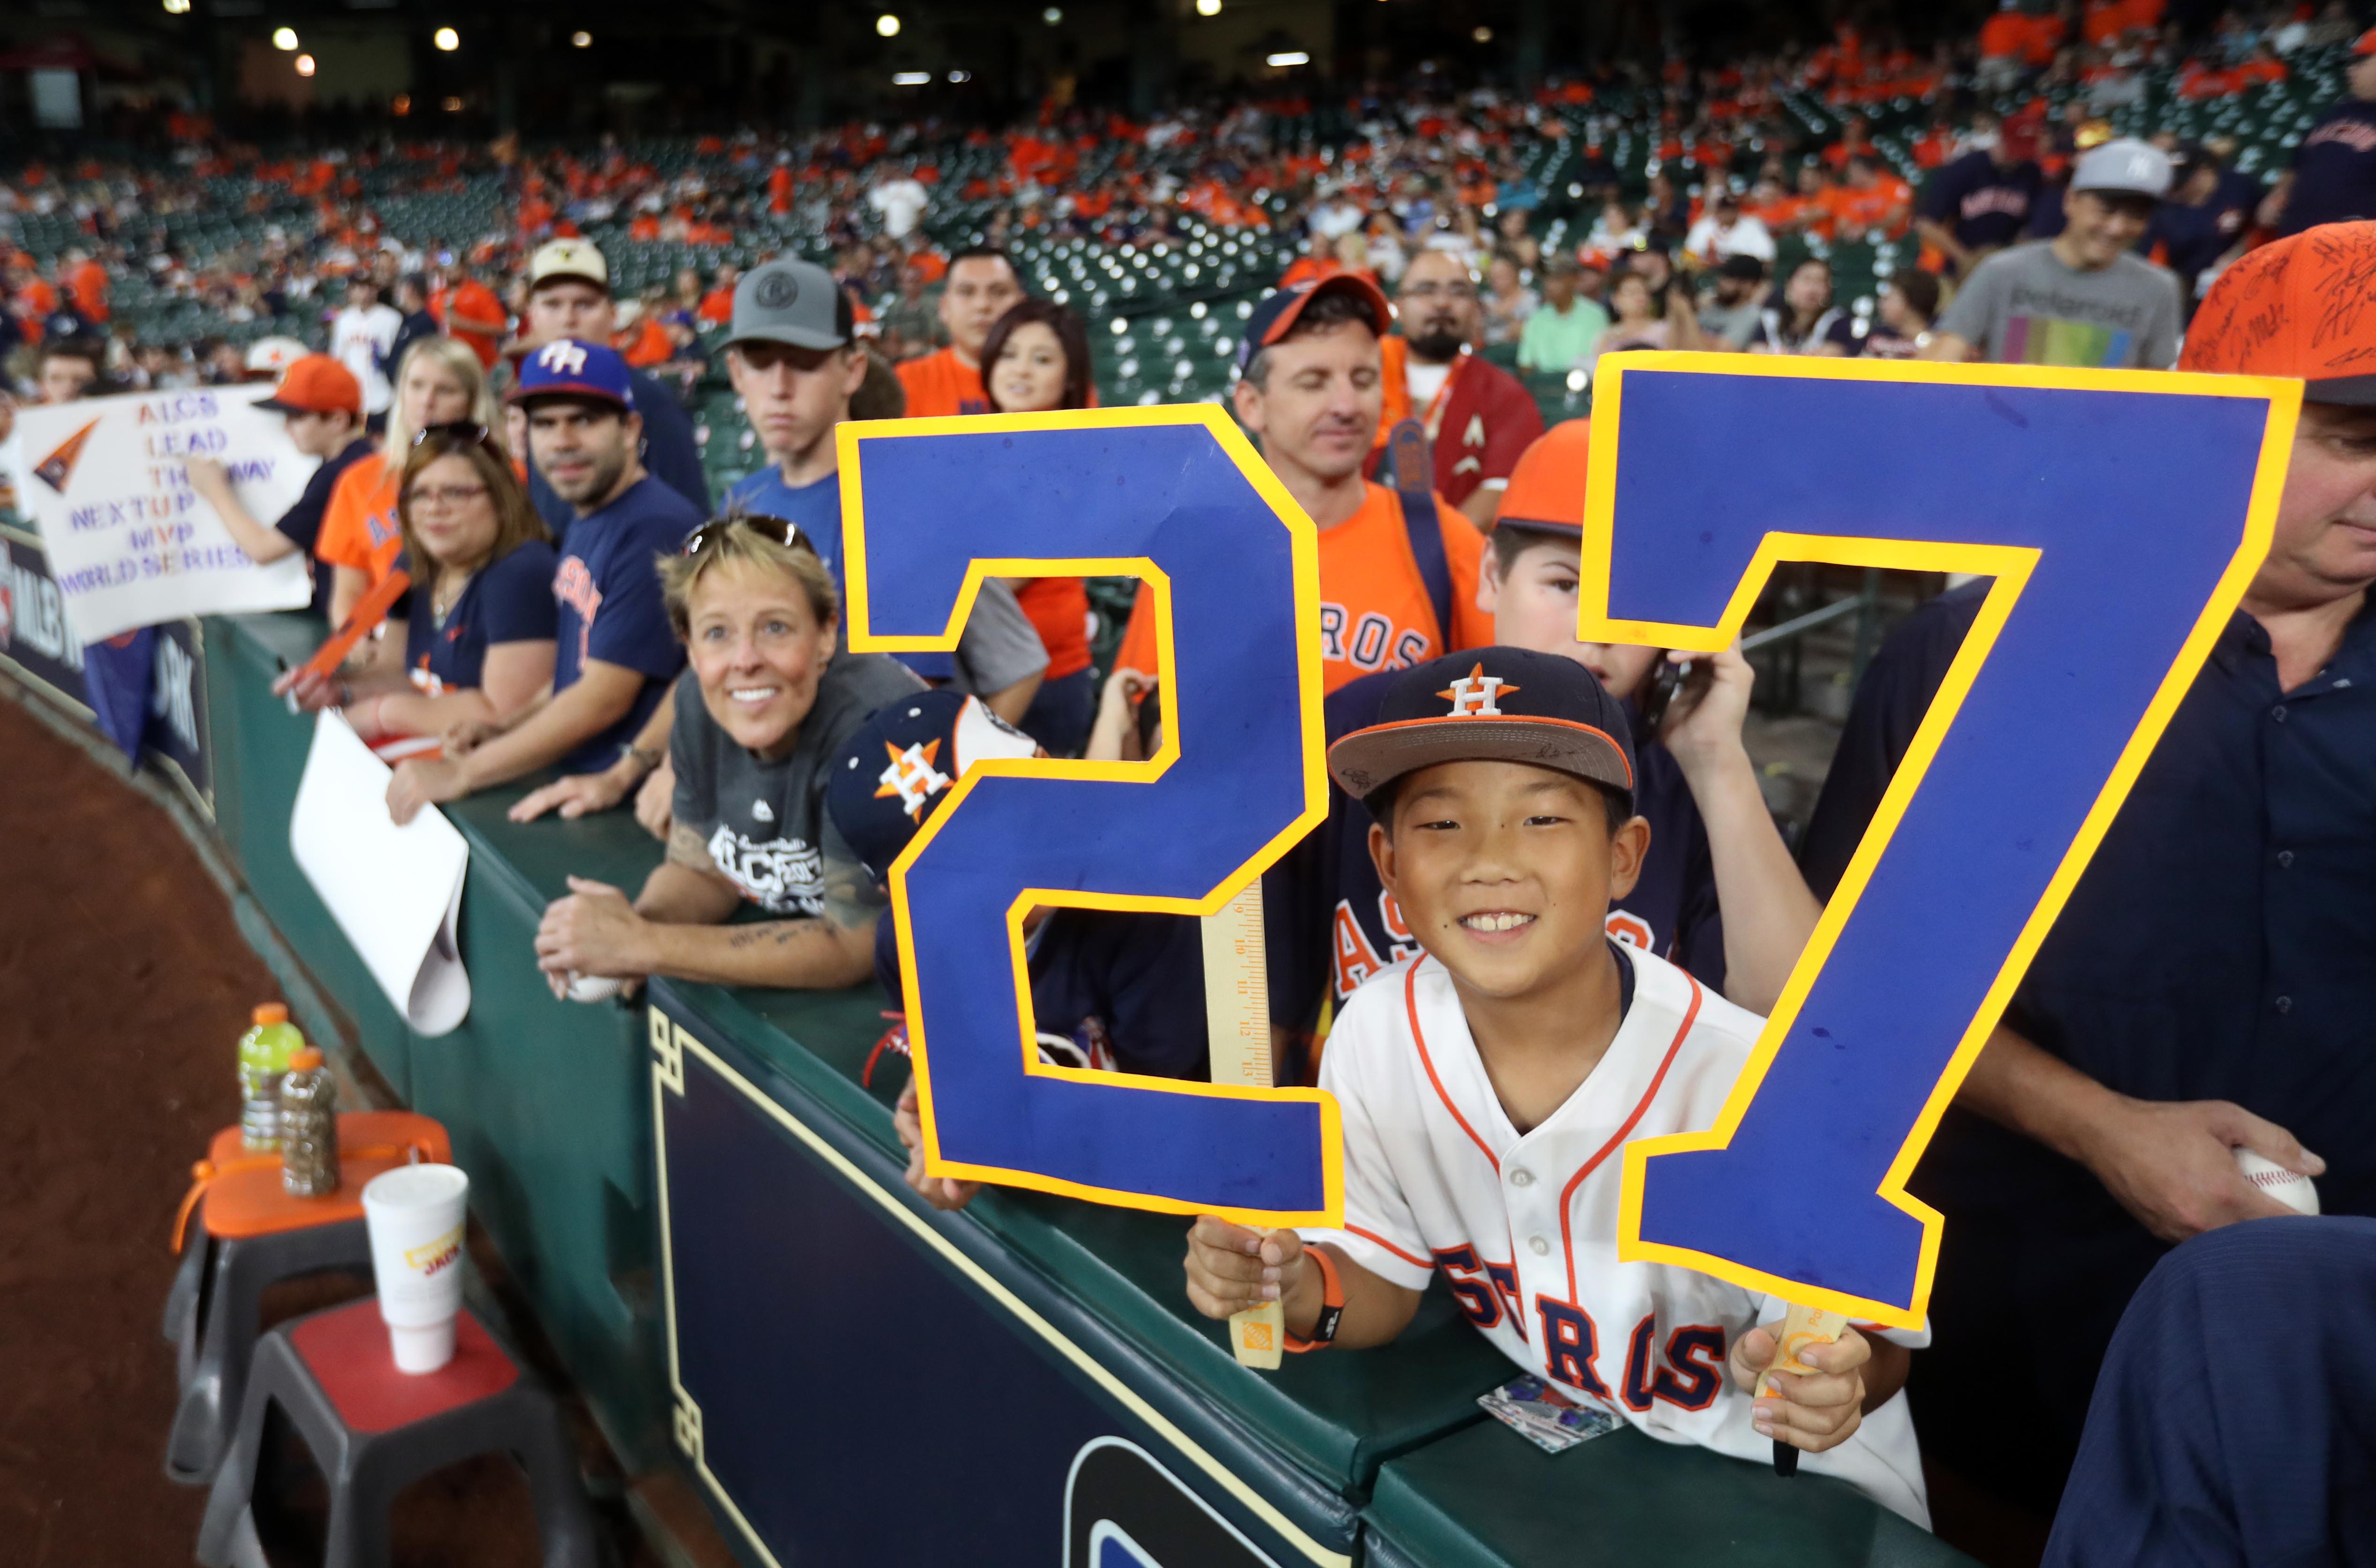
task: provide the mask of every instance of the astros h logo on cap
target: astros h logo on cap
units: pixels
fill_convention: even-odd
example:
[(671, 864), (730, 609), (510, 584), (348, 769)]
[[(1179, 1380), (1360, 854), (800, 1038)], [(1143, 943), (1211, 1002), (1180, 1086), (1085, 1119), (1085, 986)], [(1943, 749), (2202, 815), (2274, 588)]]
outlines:
[(1630, 726), (1623, 708), (1584, 665), (1562, 656), (1496, 646), (1452, 655), (1410, 668), (1395, 676), (1380, 706), (1379, 722), (1344, 736), (1329, 749), (1330, 774), (1348, 794), (1365, 800), (1408, 773), (1451, 761), (1500, 760), (1545, 767), (1581, 777), (1631, 802), (1635, 785)]
[(890, 763), (879, 776), (875, 798), (898, 800), (907, 816), (921, 821), (921, 814), (932, 796), (954, 781), (933, 766), (943, 742), (937, 737), (928, 742), (912, 743), (903, 750), (887, 740), (883, 744)]

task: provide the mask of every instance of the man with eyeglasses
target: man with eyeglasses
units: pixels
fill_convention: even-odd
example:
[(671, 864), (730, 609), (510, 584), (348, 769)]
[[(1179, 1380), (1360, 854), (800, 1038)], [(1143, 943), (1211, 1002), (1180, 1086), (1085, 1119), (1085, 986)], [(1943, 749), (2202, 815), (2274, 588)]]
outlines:
[(1479, 291), (1464, 259), (1448, 252), (1429, 248), (1413, 258), (1403, 276), (1398, 295), (1401, 334), (1382, 339), (1385, 402), (1380, 428), (1380, 444), (1402, 418), (1415, 416), (1422, 422), (1432, 447), (1433, 489), (1481, 529), (1489, 527), (1520, 456), (1545, 430), (1534, 399), (1513, 375), (1469, 351), (1482, 327)]
[(675, 553), (704, 518), (690, 502), (646, 471), (639, 456), (643, 428), (628, 368), (614, 350), (559, 338), (526, 357), (511, 398), (525, 410), (533, 463), (575, 515), (552, 583), (558, 615), (552, 693), (503, 727), (470, 726), (447, 733), (442, 760), (409, 762), (391, 787), (388, 802), (395, 821), (408, 822), (422, 804), (449, 801), (557, 764), (583, 772), (607, 767), (636, 737), (684, 661), (663, 605), (653, 561)]

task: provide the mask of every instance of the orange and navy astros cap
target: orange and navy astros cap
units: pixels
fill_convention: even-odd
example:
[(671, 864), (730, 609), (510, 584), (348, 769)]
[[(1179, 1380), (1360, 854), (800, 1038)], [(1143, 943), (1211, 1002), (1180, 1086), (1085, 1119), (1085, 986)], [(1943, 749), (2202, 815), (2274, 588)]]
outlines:
[(358, 379), (341, 362), (327, 354), (307, 353), (289, 363), (270, 397), (259, 400), (256, 406), (285, 413), (326, 413), (344, 411), (361, 420), (363, 410), (362, 392)]
[(1515, 466), (1494, 519), (1493, 527), (1512, 526), (1581, 539), (1589, 445), (1590, 420), (1580, 418), (1558, 422), (1527, 447)]
[(1292, 329), (1304, 309), (1324, 293), (1345, 292), (1353, 295), (1364, 307), (1377, 337), (1386, 337), (1395, 317), (1383, 291), (1359, 273), (1342, 273), (1281, 289), (1255, 303), (1240, 343), (1236, 363), (1241, 374), (1255, 353), (1282, 340)]
[(1379, 722), (1339, 738), (1327, 753), (1330, 774), (1346, 793), (1363, 800), (1411, 772), (1450, 761), (1500, 760), (1531, 765), (1573, 774), (1633, 801), (1635, 774), (1629, 723), (1622, 707), (1583, 664), (1564, 657), (1504, 646), (1459, 652), (1408, 669), (1394, 677), (1380, 704)]
[(2190, 325), (2179, 368), (2187, 371), (2302, 378), (2306, 401), (2376, 408), (2376, 220), (2321, 225), (2249, 252), (2222, 273)]

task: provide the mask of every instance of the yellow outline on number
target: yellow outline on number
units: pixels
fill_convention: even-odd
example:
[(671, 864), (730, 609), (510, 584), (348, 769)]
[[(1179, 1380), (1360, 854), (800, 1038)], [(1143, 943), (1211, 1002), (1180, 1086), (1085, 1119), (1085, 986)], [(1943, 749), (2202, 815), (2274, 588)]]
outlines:
[[(1175, 646), (1170, 578), (1148, 558), (986, 558), (971, 561), (942, 632), (919, 636), (877, 635), (871, 626), (861, 443), (919, 436), (1192, 425), (1205, 428), (1289, 533), (1294, 582), (1298, 686), (1302, 725), (1304, 803), (1299, 815), (1200, 900), (1026, 887), (1005, 913), (1020, 1017), (1026, 1075), (1180, 1095), (1313, 1103), (1320, 1108), (1325, 1206), (1314, 1211), (1227, 1208), (1072, 1182), (1034, 1172), (948, 1160), (941, 1156), (931, 1095), (926, 1023), (919, 1012), (908, 1020), (928, 1173), (1038, 1190), (1111, 1205), (1181, 1215), (1214, 1214), (1233, 1222), (1261, 1227), (1341, 1225), (1343, 1209), (1341, 1116), (1334, 1097), (1319, 1089), (1184, 1083), (1172, 1079), (1051, 1066), (1039, 1063), (1021, 921), (1032, 906), (1211, 915), (1326, 817), (1327, 795), (1322, 748), (1322, 660), (1315, 637), (1319, 601), (1316, 528), (1231, 422), (1211, 404), (851, 422), (837, 427), (849, 642), (852, 651), (951, 651), (987, 576), (1133, 576), (1146, 580), (1156, 624), (1160, 689), (1172, 691)], [(909, 869), (982, 778), (1010, 776), (1120, 782), (1152, 782), (1177, 762), (1182, 742), (1173, 722), (1155, 757), (1135, 763), (1050, 759), (993, 759), (968, 769), (944, 804), (894, 862), (889, 877), (904, 993), (918, 996), (906, 878)]]
[[(1638, 1139), (1624, 1146), (1618, 1256), (1679, 1265), (1756, 1290), (1907, 1330), (1924, 1325), (1942, 1217), (1907, 1193), (1905, 1183), (2159, 737), (2234, 612), (2269, 548), (2299, 409), (2300, 382), (2273, 378), (2024, 366), (1926, 364), (1771, 359), (1713, 353), (1638, 352), (1610, 360), (1596, 388), (1595, 435), (1588, 457), (1578, 637), (1716, 652), (1732, 644), (1776, 564), (1787, 560), (1976, 574), (1997, 579), (1718, 1116), (1708, 1131)], [(2040, 555), (2034, 548), (1776, 533), (1764, 537), (1715, 628), (1608, 617), (1623, 381), (1634, 371), (2234, 398), (2267, 401), (2267, 420), (2241, 535), (2228, 564), (1883, 1180), (1877, 1194), (1923, 1225), (1913, 1301), (1904, 1306), (1809, 1285), (1689, 1248), (1643, 1241), (1640, 1234), (1644, 1162), (1655, 1155), (1726, 1147), (1754, 1099), (1802, 1004), (1907, 809)]]

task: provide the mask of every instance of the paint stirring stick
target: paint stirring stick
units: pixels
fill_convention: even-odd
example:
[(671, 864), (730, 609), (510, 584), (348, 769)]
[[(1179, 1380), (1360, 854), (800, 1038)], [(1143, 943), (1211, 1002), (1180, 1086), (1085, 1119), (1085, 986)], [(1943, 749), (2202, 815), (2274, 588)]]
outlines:
[[(395, 570), (366, 592), (339, 628), (296, 672), (301, 676), (308, 672), (326, 678), (335, 673), (355, 646), (385, 620), (395, 602), (409, 588), (410, 580), (406, 572)], [(291, 712), (298, 711), (294, 689), (287, 695)]]
[[(1241, 888), (1218, 912), (1200, 918), (1211, 1082), (1268, 1087), (1274, 1084), (1260, 877)], [(1282, 1303), (1276, 1301), (1232, 1314), (1229, 1324), (1232, 1348), (1239, 1364), (1268, 1371), (1281, 1366), (1285, 1335)]]
[[(1782, 1324), (1776, 1358), (1759, 1377), (1754, 1395), (1761, 1397), (1770, 1393), (1773, 1372), (1811, 1373), (1821, 1370), (1800, 1361), (1799, 1352), (1811, 1345), (1835, 1343), (1848, 1325), (1845, 1315), (1825, 1309), (1792, 1302)], [(1778, 1438), (1774, 1440), (1774, 1463), (1776, 1475), (1787, 1478), (1796, 1475), (1800, 1450)]]

